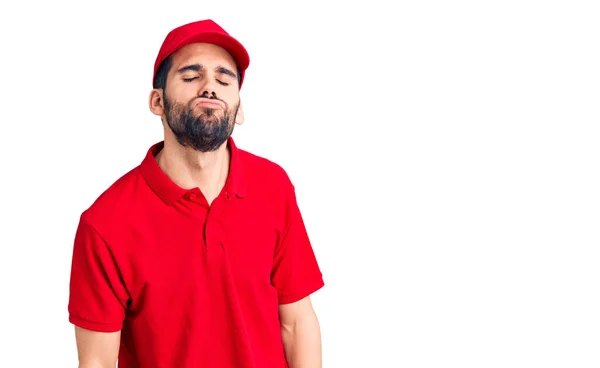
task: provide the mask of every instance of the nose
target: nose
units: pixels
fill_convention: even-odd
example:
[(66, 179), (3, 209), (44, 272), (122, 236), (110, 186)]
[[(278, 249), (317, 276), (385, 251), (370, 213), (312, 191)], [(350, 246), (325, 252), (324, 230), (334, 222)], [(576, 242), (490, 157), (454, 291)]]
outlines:
[(202, 91), (199, 95), (199, 97), (205, 98), (216, 99), (217, 97), (215, 92), (214, 91), (214, 90), (208, 88), (204, 88), (204, 89), (199, 90)]
[(198, 93), (199, 97), (210, 98), (217, 98), (216, 92), (217, 88), (216, 86), (216, 82), (212, 76), (208, 76), (205, 78), (203, 78), (203, 82), (199, 87)]

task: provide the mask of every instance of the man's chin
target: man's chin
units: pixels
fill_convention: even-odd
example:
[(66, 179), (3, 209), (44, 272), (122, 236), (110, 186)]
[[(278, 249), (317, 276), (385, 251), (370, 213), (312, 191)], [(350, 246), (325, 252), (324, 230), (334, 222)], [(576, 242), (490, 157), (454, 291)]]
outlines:
[(219, 122), (223, 119), (223, 115), (212, 112), (214, 113), (209, 113), (203, 112), (205, 113), (200, 114), (196, 119), (198, 123), (205, 124), (211, 124), (212, 126), (215, 122)]
[(207, 116), (211, 117), (216, 115), (219, 116), (223, 116), (224, 113), (222, 109), (218, 108), (202, 107), (200, 107), (195, 110), (199, 113), (199, 116)]

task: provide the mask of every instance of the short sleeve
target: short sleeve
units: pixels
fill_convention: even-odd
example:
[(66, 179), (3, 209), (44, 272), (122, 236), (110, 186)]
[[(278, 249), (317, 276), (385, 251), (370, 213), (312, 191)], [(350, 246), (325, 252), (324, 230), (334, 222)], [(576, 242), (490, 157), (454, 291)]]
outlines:
[(69, 321), (75, 325), (90, 330), (102, 332), (115, 332), (122, 329), (128, 297), (128, 293), (124, 285), (116, 262), (108, 246), (98, 232), (81, 217), (76, 233), (73, 251), (70, 281), (70, 289), (68, 309), (69, 313)]
[(296, 198), (294, 187), (291, 183), (286, 191), (285, 206), (285, 229), (275, 249), (274, 260), (271, 277), (271, 281), (277, 290), (280, 304), (286, 304), (298, 301), (318, 290), (324, 286), (323, 278), (312, 247)]

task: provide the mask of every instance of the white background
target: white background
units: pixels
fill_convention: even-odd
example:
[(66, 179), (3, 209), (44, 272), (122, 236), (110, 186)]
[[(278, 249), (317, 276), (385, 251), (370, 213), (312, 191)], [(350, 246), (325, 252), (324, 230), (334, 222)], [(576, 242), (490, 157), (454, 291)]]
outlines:
[(600, 146), (600, 13), (594, 1), (483, 1), (321, 2), (144, 1), (135, 6), (119, 2), (3, 2), (0, 10), (1, 66), (0, 297), (0, 367), (77, 367), (73, 326), (66, 320), (72, 244), (79, 216), (109, 184), (141, 162), (149, 146), (162, 138), (161, 122), (147, 108), (154, 58), (167, 32), (177, 25), (211, 17), (246, 46), (252, 59), (241, 94), (247, 121), (233, 133), (239, 147), (282, 164), (296, 185), (300, 206), (327, 285), (312, 297), (322, 326), (324, 367), (480, 367), (600, 367), (600, 176), (599, 172)]

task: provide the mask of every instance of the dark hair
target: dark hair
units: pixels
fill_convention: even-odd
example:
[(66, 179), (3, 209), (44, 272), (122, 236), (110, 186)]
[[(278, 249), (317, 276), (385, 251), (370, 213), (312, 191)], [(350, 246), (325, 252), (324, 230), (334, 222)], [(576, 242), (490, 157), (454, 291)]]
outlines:
[(158, 68), (154, 78), (153, 84), (153, 88), (160, 89), (165, 89), (167, 80), (167, 75), (170, 70), (172, 66), (172, 58), (170, 54), (169, 56), (162, 61)]
[[(170, 54), (167, 58), (162, 61), (158, 68), (155, 76), (153, 82), (153, 88), (158, 89), (165, 89), (167, 80), (167, 76), (172, 66), (172, 58)], [(238, 67), (236, 66), (237, 75), (238, 81), (238, 85), (241, 85), (242, 76)]]

